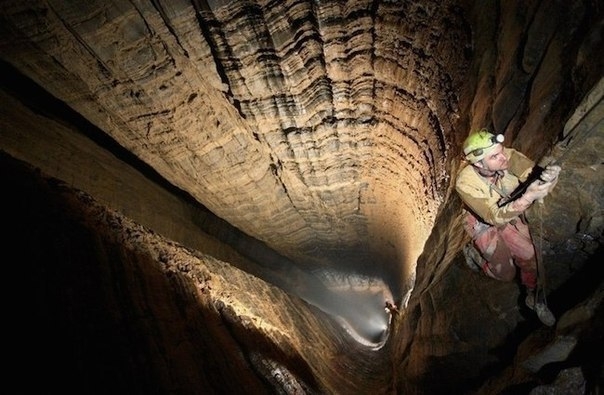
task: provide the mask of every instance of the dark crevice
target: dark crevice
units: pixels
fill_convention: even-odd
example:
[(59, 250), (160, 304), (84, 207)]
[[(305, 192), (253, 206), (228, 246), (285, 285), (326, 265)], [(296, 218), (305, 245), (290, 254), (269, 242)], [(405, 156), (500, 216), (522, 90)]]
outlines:
[(213, 59), (214, 59), (217, 72), (220, 77), (222, 82), (228, 87), (227, 94), (231, 102), (242, 118), (246, 118), (245, 114), (242, 110), (239, 100), (234, 97), (231, 86), (230, 80), (228, 76), (227, 67), (222, 63), (221, 59), (223, 58), (220, 53), (219, 45), (214, 38), (213, 30), (216, 30), (221, 38), (221, 41), (225, 44), (223, 49), (227, 52), (227, 59), (236, 59), (236, 58), (226, 44), (227, 40), (221, 36), (223, 34), (221, 29), (219, 29), (219, 22), (215, 20), (207, 20), (203, 18), (203, 15), (208, 15), (209, 11), (206, 3), (206, 9), (202, 9), (201, 5), (199, 0), (192, 0), (196, 10), (196, 15), (199, 27), (204, 37), (203, 37), (208, 44)]
[[(183, 51), (184, 54), (188, 59), (189, 57), (188, 51), (184, 47), (180, 41), (179, 36), (170, 22), (170, 20), (161, 4), (159, 0), (152, 0), (152, 4), (161, 16), (163, 21), (164, 21), (165, 25), (174, 38), (178, 44), (178, 45)], [(169, 51), (166, 52), (169, 53)]]

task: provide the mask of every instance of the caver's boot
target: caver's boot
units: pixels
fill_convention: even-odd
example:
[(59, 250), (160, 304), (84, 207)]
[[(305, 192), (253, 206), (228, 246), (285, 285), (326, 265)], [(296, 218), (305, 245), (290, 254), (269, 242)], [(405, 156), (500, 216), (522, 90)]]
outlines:
[(536, 313), (539, 319), (544, 325), (548, 326), (552, 326), (556, 323), (556, 319), (552, 312), (549, 309), (543, 296), (543, 292), (539, 292), (531, 289), (527, 289), (527, 295), (525, 301), (526, 305), (532, 310)]

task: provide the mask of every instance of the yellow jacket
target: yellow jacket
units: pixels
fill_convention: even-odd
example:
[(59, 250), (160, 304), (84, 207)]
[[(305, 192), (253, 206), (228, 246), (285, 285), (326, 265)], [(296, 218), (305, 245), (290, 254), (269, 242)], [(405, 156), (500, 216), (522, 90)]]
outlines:
[(513, 205), (509, 204), (498, 208), (497, 202), (504, 196), (510, 193), (523, 181), (528, 177), (534, 165), (533, 161), (515, 149), (509, 148), (504, 148), (503, 153), (508, 158), (509, 164), (507, 168), (494, 186), (487, 178), (480, 175), (473, 166), (467, 164), (459, 173), (456, 182), (456, 190), (465, 204), (467, 209), (476, 215), (482, 222), (499, 227), (518, 217), (522, 212), (513, 209)]

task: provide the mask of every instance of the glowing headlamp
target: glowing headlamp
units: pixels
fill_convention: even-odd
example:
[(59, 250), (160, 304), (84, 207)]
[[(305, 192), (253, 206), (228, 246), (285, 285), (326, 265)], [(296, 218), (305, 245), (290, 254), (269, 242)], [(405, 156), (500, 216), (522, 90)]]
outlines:
[(476, 157), (483, 155), (484, 151), (485, 150), (497, 144), (503, 143), (504, 139), (504, 135), (502, 134), (496, 134), (498, 135), (493, 135), (489, 140), (489, 145), (475, 149), (470, 152), (470, 154)]

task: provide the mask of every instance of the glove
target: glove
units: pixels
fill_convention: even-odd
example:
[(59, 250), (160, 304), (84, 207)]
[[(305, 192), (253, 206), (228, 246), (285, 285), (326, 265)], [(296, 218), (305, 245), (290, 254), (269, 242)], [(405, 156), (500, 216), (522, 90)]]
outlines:
[(547, 165), (541, 174), (540, 179), (544, 182), (549, 183), (555, 180), (558, 176), (561, 170), (561, 167), (556, 165)]
[(540, 180), (536, 180), (530, 184), (527, 188), (526, 192), (521, 197), (531, 203), (537, 200), (543, 199), (549, 192), (552, 185), (552, 181), (548, 182), (544, 182)]

